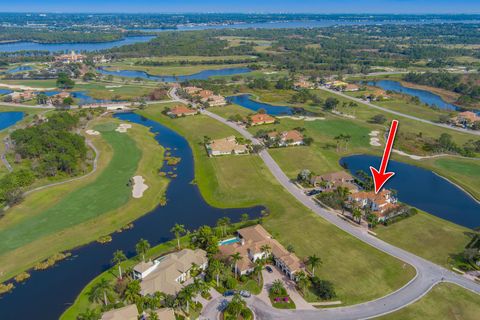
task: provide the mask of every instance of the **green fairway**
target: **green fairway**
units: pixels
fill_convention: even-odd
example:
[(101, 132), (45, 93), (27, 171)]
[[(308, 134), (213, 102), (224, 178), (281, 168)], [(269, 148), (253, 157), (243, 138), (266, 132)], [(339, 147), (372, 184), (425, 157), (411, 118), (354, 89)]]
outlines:
[(446, 320), (477, 320), (480, 313), (480, 297), (476, 294), (453, 284), (443, 283), (436, 286), (425, 296), (418, 301), (400, 310), (388, 315), (375, 319), (388, 320), (425, 319)]
[(134, 175), (141, 153), (133, 139), (126, 134), (115, 132), (116, 124), (98, 126), (97, 129), (114, 150), (114, 155), (108, 166), (95, 182), (69, 194), (54, 206), (36, 215), (21, 220), (12, 225), (0, 225), (0, 255), (10, 251), (46, 235), (57, 232), (80, 223), (121, 206), (129, 200), (131, 189), (127, 184), (130, 178)]
[(254, 155), (244, 156), (229, 156), (208, 158), (202, 143), (205, 135), (212, 138), (239, 134), (228, 127), (213, 119), (202, 116), (187, 117), (173, 120), (161, 114), (163, 106), (156, 105), (138, 112), (174, 129), (187, 138), (192, 148), (195, 160), (195, 180), (207, 202), (218, 207), (241, 207), (255, 205), (265, 205), (272, 212), (265, 220), (265, 227), (284, 245), (292, 245), (299, 257), (304, 258), (309, 255), (316, 254), (322, 258), (323, 264), (318, 271), (318, 275), (333, 282), (339, 298), (345, 304), (352, 304), (377, 298), (397, 289), (406, 283), (414, 274), (413, 268), (355, 239), (317, 216), (297, 202), (273, 177), (260, 158)]

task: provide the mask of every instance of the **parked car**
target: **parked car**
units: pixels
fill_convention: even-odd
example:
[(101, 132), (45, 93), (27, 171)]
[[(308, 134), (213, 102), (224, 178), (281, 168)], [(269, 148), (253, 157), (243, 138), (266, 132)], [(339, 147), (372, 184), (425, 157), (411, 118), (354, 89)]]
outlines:
[(224, 292), (223, 295), (224, 296), (226, 297), (235, 295), (236, 291), (234, 290), (228, 290)]
[(247, 298), (251, 297), (251, 293), (249, 291), (243, 290), (241, 292), (240, 290), (240, 295), (245, 298)]
[(272, 273), (273, 271), (273, 270), (270, 266), (266, 266), (265, 269), (268, 271), (266, 272)]
[(309, 190), (311, 191), (307, 192), (307, 196), (311, 196), (321, 193), (321, 191), (317, 189), (313, 189), (315, 190)]

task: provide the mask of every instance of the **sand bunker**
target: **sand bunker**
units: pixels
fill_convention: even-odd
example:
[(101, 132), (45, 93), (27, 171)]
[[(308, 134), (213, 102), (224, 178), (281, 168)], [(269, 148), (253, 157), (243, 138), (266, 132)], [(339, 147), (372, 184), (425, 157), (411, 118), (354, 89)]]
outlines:
[(86, 130), (86, 134), (94, 136), (96, 136), (100, 135), (100, 132), (93, 130)]
[(131, 124), (127, 124), (123, 123), (122, 124), (118, 124), (120, 125), (114, 130), (121, 133), (126, 133), (128, 129), (129, 129), (133, 126)]
[(326, 118), (320, 117), (302, 116), (279, 116), (276, 118), (287, 118), (293, 120), (313, 121), (318, 120), (323, 120)]
[(379, 131), (374, 130), (369, 133), (370, 139), (370, 145), (375, 146), (381, 146), (380, 139), (378, 138), (379, 132)]
[(133, 179), (133, 185), (132, 194), (133, 198), (139, 198), (143, 197), (143, 193), (148, 189), (148, 185), (144, 184), (145, 180), (142, 176), (134, 176)]

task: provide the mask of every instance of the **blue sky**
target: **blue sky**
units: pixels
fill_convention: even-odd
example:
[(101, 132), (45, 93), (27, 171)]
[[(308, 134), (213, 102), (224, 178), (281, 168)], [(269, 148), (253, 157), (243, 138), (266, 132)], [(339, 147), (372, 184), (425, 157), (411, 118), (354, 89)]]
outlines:
[(449, 0), (238, 0), (234, 1), (226, 0), (134, 0), (79, 0), (75, 1), (61, 0), (22, 0), (14, 1), (0, 0), (0, 12), (129, 12), (133, 13), (140, 12), (154, 13), (171, 12), (296, 12), (319, 13), (480, 13), (480, 0), (459, 0), (455, 1)]

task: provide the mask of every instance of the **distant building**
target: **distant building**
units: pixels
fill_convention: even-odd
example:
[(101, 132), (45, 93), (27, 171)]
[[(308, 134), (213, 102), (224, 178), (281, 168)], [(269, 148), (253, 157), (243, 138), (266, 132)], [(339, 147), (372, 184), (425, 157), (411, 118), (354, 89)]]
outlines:
[(354, 84), (347, 84), (344, 89), (344, 91), (350, 92), (354, 92), (359, 90), (360, 89), (358, 85)]
[(237, 154), (244, 154), (248, 152), (248, 149), (246, 145), (237, 143), (235, 135), (230, 137), (219, 139), (213, 140), (206, 146), (210, 156), (226, 155), (233, 154), (239, 155)]
[(202, 98), (201, 101), (204, 102), (208, 103), (208, 105), (212, 107), (215, 106), (221, 106), (226, 105), (226, 101), (224, 97), (219, 95), (212, 95), (206, 98)]
[(463, 111), (465, 112), (461, 112), (456, 116), (452, 118), (452, 121), (455, 125), (464, 127), (468, 127), (475, 123), (476, 122), (480, 121), (480, 116), (477, 115), (477, 113), (470, 111)]
[(196, 264), (200, 270), (205, 270), (208, 265), (208, 260), (206, 252), (200, 249), (193, 250), (189, 249), (183, 249), (183, 250), (163, 256), (153, 261), (143, 262), (136, 265), (133, 270), (134, 278), (141, 280), (141, 289), (140, 293), (143, 295), (152, 295), (156, 292), (161, 292), (167, 294), (176, 295), (183, 287), (183, 283), (191, 277), (190, 272), (192, 268), (192, 264)]
[(185, 106), (185, 105), (180, 104), (175, 106), (167, 113), (167, 114), (173, 117), (176, 117), (189, 116), (197, 114), (197, 110), (191, 109)]
[(267, 114), (262, 114), (258, 113), (260, 114), (256, 114), (249, 116), (249, 121), (252, 126), (266, 124), (271, 124), (275, 122), (275, 118)]
[(184, 86), (183, 91), (186, 93), (190, 95), (192, 95), (197, 93), (203, 89), (193, 86), (187, 86), (189, 87), (185, 87)]
[(118, 309), (114, 309), (106, 312), (102, 315), (101, 320), (137, 320), (139, 315), (138, 310), (135, 304), (133, 304)]
[(56, 62), (67, 63), (83, 63), (86, 58), (86, 56), (81, 54), (77, 54), (73, 51), (72, 50), (70, 54), (65, 54), (54, 57)]
[(16, 102), (20, 102), (30, 100), (34, 98), (35, 98), (36, 94), (35, 92), (30, 90), (25, 90), (27, 91), (16, 91), (12, 93), (8, 94), (12, 97), (12, 101), (16, 103)]
[(296, 146), (301, 145), (305, 142), (303, 142), (304, 137), (302, 133), (301, 133), (297, 130), (289, 130), (291, 131), (286, 131), (279, 133), (275, 131), (269, 132), (268, 135), (269, 139), (278, 139), (278, 145), (281, 146)]
[[(288, 251), (261, 226), (258, 223), (257, 225), (237, 230), (239, 241), (234, 243), (219, 246), (220, 255), (227, 258), (236, 253), (240, 253), (242, 259), (237, 262), (237, 271), (239, 275), (247, 274), (252, 272), (254, 268), (254, 262), (259, 259), (264, 259), (271, 255), (275, 261), (275, 265), (291, 279), (295, 279), (295, 274), (300, 271), (304, 270), (304, 265), (296, 255)], [(268, 251), (264, 250), (265, 246), (269, 247)]]
[(299, 80), (294, 83), (294, 87), (298, 89), (311, 89), (315, 88), (315, 84), (309, 81), (305, 80)]
[(155, 311), (155, 312), (157, 315), (159, 320), (175, 320), (176, 318), (173, 309), (169, 308), (163, 308), (161, 309)]

